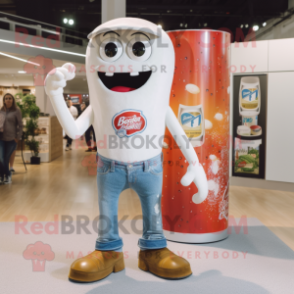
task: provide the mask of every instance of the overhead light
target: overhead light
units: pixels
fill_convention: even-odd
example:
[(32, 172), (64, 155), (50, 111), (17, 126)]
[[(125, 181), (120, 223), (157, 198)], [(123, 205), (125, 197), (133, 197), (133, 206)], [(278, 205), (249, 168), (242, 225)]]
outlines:
[(183, 25), (183, 23), (180, 23), (180, 27), (184, 26)]
[(47, 30), (43, 29), (43, 31), (53, 34), (60, 35), (60, 34), (61, 33), (57, 32), (51, 30)]
[(69, 25), (73, 25), (74, 24), (74, 20), (71, 19), (68, 21)]
[[(39, 66), (41, 65), (36, 63), (20, 58), (16, 57), (15, 56), (0, 52), (0, 56), (1, 55), (11, 58), (21, 61), (23, 61), (23, 62)], [(1, 42), (1, 38), (0, 40)]]
[[(86, 55), (84, 54), (76, 53), (68, 51), (65, 51), (57, 49), (50, 48), (44, 47), (36, 46), (29, 44), (25, 44), (18, 42), (11, 41), (2, 39), (0, 39), (0, 42), (12, 44), (16, 44), (22, 46), (35, 48), (44, 50), (51, 51), (73, 55), (77, 56), (86, 57)], [(35, 63), (29, 62), (25, 60), (25, 62), (31, 63), (33, 64)], [(13, 58), (20, 60), (22, 60), (18, 58), (12, 57)], [(5, 55), (7, 54), (5, 54), (0, 52), (0, 54)], [(39, 67), (39, 64), (35, 64), (38, 65)]]
[(245, 24), (245, 28), (248, 28), (249, 25), (247, 24)]
[(207, 27), (207, 23), (204, 23), (204, 27)]
[(263, 26), (264, 27), (268, 24), (265, 22), (262, 24)]
[(186, 29), (188, 25), (188, 24), (186, 22), (185, 27)]
[(254, 31), (258, 31), (259, 30), (259, 26), (258, 25), (254, 25), (253, 28)]
[(240, 28), (243, 28), (243, 24), (242, 25), (241, 23)]
[(191, 12), (193, 12), (192, 8), (190, 11)]
[(18, 71), (19, 74), (25, 74), (27, 72), (25, 71)]
[(66, 18), (64, 18), (63, 21), (66, 25), (68, 23), (68, 19)]

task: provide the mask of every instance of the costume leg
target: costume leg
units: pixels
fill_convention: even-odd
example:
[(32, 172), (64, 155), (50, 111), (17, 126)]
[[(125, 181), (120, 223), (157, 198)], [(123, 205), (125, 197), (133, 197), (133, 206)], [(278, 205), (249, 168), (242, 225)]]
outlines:
[(98, 191), (99, 212), (98, 235), (95, 250), (88, 255), (73, 262), (70, 269), (69, 278), (76, 281), (85, 282), (90, 282), (99, 280), (104, 278), (113, 272), (117, 272), (123, 270), (125, 266), (123, 253), (121, 250), (123, 245), (122, 240), (119, 236), (118, 231), (118, 227), (117, 212), (119, 195), (127, 186), (127, 178), (125, 168), (120, 168), (116, 167), (114, 161), (102, 157), (98, 155), (97, 179)]
[(132, 187), (138, 194), (141, 200), (143, 215), (143, 236), (139, 240), (138, 244), (140, 248), (138, 265), (140, 269), (151, 272), (160, 277), (170, 279), (179, 279), (188, 277), (192, 274), (189, 262), (173, 253), (166, 247), (167, 243), (162, 230), (161, 201), (162, 177), (162, 173), (163, 169), (162, 164), (161, 155), (144, 162), (144, 170), (139, 170), (137, 173), (137, 181), (135, 181)]
[(123, 244), (122, 240), (119, 236), (118, 229), (118, 202), (120, 193), (127, 187), (127, 178), (125, 170), (115, 167), (114, 161), (109, 160), (98, 156), (97, 178), (98, 192), (99, 214), (98, 233), (98, 237), (96, 241), (96, 250), (108, 251), (110, 250), (121, 251)]
[(154, 162), (146, 161), (143, 169), (137, 172), (137, 180), (130, 186), (136, 191), (140, 198), (142, 208), (143, 216), (143, 234), (138, 243), (139, 247), (143, 250), (148, 249), (157, 249), (166, 247), (167, 245), (166, 239), (163, 234), (162, 224), (161, 205), (162, 177), (162, 168), (161, 155)]

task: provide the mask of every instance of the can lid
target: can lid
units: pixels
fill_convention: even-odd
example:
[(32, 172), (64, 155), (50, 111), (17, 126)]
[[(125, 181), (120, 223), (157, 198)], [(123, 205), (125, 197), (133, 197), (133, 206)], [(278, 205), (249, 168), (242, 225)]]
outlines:
[(241, 83), (243, 86), (250, 87), (255, 87), (259, 86), (260, 82), (259, 77), (249, 76), (247, 77), (242, 77), (241, 79)]

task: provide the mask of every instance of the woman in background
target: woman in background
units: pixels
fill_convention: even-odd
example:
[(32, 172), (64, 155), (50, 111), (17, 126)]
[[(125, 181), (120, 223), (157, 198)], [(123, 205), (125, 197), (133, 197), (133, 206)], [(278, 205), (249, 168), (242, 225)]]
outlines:
[(14, 167), (14, 163), (16, 152), (16, 151), (15, 149), (11, 155), (9, 162), (9, 165), (11, 174), (14, 174), (15, 172)]
[(9, 169), (9, 163), (10, 157), (16, 147), (18, 140), (21, 140), (23, 128), (21, 110), (16, 106), (15, 99), (12, 94), (8, 93), (3, 96), (3, 106), (0, 110), (0, 184), (8, 184), (12, 182), (11, 177), (11, 173)]

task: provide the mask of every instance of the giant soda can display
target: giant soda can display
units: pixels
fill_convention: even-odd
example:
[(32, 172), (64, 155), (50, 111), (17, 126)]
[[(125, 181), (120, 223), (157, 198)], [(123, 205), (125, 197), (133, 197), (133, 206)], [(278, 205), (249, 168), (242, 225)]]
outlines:
[(170, 99), (170, 105), (178, 119), (196, 152), (200, 162), (203, 166), (207, 176), (209, 192), (206, 200), (200, 204), (195, 204), (192, 199), (193, 195), (197, 192), (197, 188), (193, 183), (187, 187), (182, 186), (180, 181), (186, 171), (188, 164), (168, 130), (166, 130), (166, 137), (163, 151), (164, 157), (164, 163), (162, 201), (162, 210), (164, 234), (168, 240), (192, 243), (200, 243), (217, 241), (227, 237), (228, 219), (229, 165), (229, 145), (230, 105), (229, 90), (230, 80), (229, 76), (230, 64), (230, 34), (222, 31), (208, 30), (179, 30), (168, 32), (175, 48), (175, 70)]

